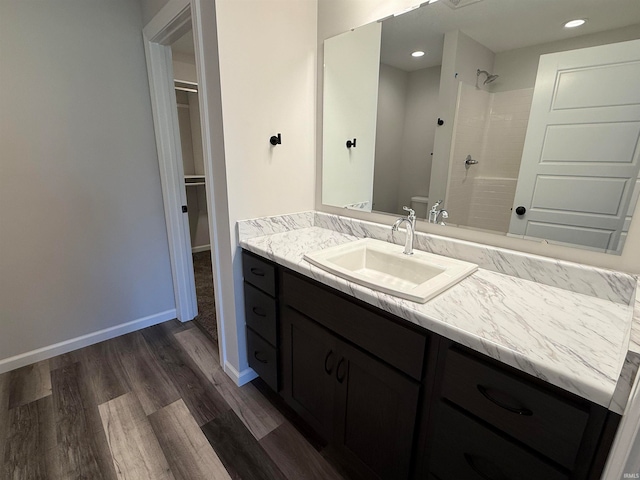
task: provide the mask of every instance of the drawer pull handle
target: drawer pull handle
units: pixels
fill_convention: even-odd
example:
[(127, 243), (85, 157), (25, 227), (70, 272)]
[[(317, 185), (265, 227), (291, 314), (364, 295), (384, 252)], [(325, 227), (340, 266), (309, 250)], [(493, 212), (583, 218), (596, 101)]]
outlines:
[(264, 275), (265, 277), (265, 272), (258, 268), (254, 267), (253, 266), (250, 270), (251, 273), (257, 276), (263, 277)]
[(346, 376), (346, 372), (344, 372), (341, 376), (340, 371), (341, 367), (344, 363), (345, 359), (343, 356), (338, 363), (336, 371), (336, 377), (339, 383), (343, 383), (344, 380)]
[(263, 359), (259, 357), (260, 352), (258, 351), (254, 351), (254, 358), (258, 361), (264, 364), (266, 364), (268, 363), (268, 359)]
[(267, 316), (265, 311), (262, 308), (258, 307), (252, 307), (252, 312), (256, 315), (261, 317), (265, 317)]
[[(482, 478), (486, 480), (509, 480), (509, 478), (503, 474), (497, 466), (491, 461), (466, 453), (464, 453), (465, 460), (471, 469)], [(481, 470), (478, 465), (483, 465)], [(482, 471), (482, 470), (489, 471), (486, 473)]]
[(534, 412), (524, 407), (513, 407), (506, 404), (500, 401), (493, 397), (489, 394), (489, 390), (485, 387), (481, 385), (477, 385), (478, 389), (483, 396), (493, 403), (502, 408), (513, 413), (524, 416), (532, 416)]
[(324, 367), (326, 374), (331, 375), (333, 368), (333, 361), (329, 367), (328, 363), (329, 359), (333, 357), (333, 351), (331, 350), (330, 349), (325, 358)]

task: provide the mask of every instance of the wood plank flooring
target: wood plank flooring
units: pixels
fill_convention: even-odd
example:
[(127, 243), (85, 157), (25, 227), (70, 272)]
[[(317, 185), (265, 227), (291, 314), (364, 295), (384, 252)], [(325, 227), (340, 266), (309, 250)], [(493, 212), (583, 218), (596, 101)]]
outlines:
[(174, 320), (0, 375), (0, 480), (73, 479), (197, 480), (201, 479), (268, 480), (343, 479), (341, 467), (323, 450), (323, 443), (299, 427), (296, 418), (260, 380), (238, 388), (219, 366), (217, 345), (193, 323), (182, 324)]

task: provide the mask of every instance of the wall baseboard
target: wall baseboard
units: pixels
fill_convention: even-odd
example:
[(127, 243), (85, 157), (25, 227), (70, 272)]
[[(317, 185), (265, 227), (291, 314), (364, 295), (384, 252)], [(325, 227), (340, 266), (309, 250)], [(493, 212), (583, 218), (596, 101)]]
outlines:
[(232, 379), (237, 386), (242, 386), (248, 383), (259, 376), (252, 368), (247, 368), (241, 372), (239, 372), (227, 361), (224, 365), (224, 370), (227, 375)]
[(211, 250), (211, 248), (209, 244), (205, 245), (197, 246), (191, 248), (192, 253), (197, 253)]
[(0, 359), (0, 374), (40, 361), (113, 338), (176, 318), (176, 310), (172, 309), (138, 319), (101, 330), (87, 334), (48, 346), (37, 349), (4, 359)]

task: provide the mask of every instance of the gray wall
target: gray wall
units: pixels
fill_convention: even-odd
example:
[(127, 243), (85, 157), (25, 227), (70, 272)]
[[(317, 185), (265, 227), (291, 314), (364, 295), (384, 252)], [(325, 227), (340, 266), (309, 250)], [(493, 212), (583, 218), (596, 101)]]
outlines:
[(375, 163), (373, 199), (373, 210), (382, 212), (403, 214), (402, 206), (410, 206), (412, 195), (428, 196), (431, 168), (431, 163), (436, 127), (438, 95), (440, 76), (440, 66), (409, 72), (384, 64), (380, 64), (377, 119), (376, 126)]
[(373, 210), (392, 213), (398, 211), (398, 192), (400, 177), (400, 165), (405, 116), (406, 93), (408, 78), (408, 73), (397, 68), (384, 64), (380, 64), (380, 69), (378, 91), (378, 110), (377, 114), (374, 165)]
[(170, 310), (175, 308), (143, 45), (140, 3), (128, 0), (87, 1), (83, 0), (4, 0), (0, 2), (0, 242), (0, 360), (72, 338)]
[[(436, 66), (409, 73), (408, 78), (404, 128), (400, 177), (403, 187), (398, 189), (398, 211), (403, 214), (402, 207), (411, 205), (411, 196), (428, 196), (431, 173), (432, 159), (438, 114), (438, 97), (441, 66)], [(438, 199), (430, 199), (431, 206)]]

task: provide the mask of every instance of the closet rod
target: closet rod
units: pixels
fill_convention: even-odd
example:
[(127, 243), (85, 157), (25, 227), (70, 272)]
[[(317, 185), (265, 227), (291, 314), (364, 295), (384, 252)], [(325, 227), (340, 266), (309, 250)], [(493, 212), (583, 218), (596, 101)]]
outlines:
[(179, 80), (174, 80), (174, 86), (175, 90), (183, 91), (193, 93), (198, 93), (198, 84), (194, 82), (185, 81)]

